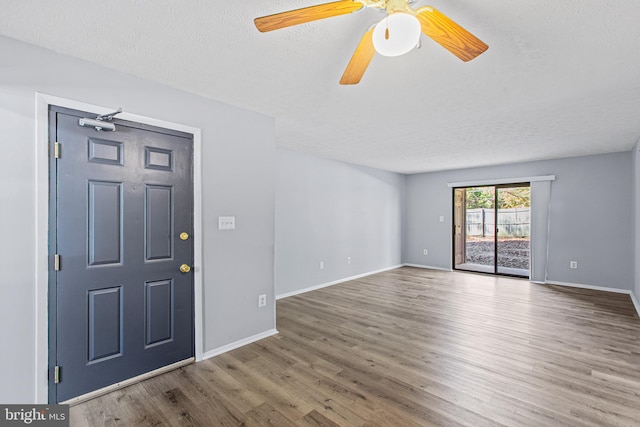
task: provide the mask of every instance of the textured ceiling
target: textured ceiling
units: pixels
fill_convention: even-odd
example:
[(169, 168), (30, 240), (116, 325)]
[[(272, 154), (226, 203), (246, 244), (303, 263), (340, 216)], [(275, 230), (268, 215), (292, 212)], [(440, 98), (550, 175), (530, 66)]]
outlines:
[(279, 146), (395, 172), (409, 173), (629, 150), (640, 136), (640, 0), (499, 0), (488, 2), (465, 0), (415, 1), (414, 6), (432, 5), (487, 43), (490, 50), (466, 64), (423, 35), (421, 48), (397, 58), (375, 56), (359, 86), (340, 86), (338, 81), (364, 31), (384, 15), (372, 9), (263, 34), (254, 28), (252, 18), (329, 1), (299, 0), (129, 0), (96, 1), (92, 0), (0, 0), (0, 30), (1, 34), (214, 99), (276, 117), (277, 142)]

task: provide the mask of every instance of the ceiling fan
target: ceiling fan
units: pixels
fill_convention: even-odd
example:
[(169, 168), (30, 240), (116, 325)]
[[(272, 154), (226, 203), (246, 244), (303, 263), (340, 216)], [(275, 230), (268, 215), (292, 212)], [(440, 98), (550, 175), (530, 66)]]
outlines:
[(387, 14), (379, 23), (369, 28), (362, 37), (341, 79), (340, 84), (358, 84), (376, 52), (386, 56), (396, 56), (406, 53), (418, 45), (421, 32), (426, 35), (463, 61), (470, 61), (488, 49), (487, 45), (479, 39), (433, 7), (425, 6), (414, 10), (410, 5), (413, 0), (340, 0), (257, 18), (253, 21), (259, 31), (266, 32), (331, 17), (352, 13), (368, 7), (385, 10)]

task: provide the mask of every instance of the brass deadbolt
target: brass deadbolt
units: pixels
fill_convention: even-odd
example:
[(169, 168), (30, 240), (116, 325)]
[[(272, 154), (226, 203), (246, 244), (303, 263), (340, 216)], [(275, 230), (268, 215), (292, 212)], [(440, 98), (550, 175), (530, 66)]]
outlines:
[(189, 239), (189, 237), (190, 237), (188, 233), (184, 232), (181, 232), (179, 236), (181, 240), (185, 241)]

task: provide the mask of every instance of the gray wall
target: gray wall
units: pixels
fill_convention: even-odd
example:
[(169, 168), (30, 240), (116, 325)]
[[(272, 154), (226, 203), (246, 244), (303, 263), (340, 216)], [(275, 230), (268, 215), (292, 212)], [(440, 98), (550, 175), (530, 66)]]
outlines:
[[(452, 189), (447, 187), (448, 182), (474, 181), (544, 175), (557, 175), (551, 186), (548, 280), (552, 281), (599, 286), (631, 290), (634, 283), (633, 233), (632, 160), (630, 152), (603, 155), (580, 157), (413, 175), (407, 178), (407, 200), (403, 260), (407, 263), (450, 269), (452, 265), (451, 233), (452, 227)], [(579, 267), (576, 271), (569, 268), (569, 260), (578, 260)], [(439, 222), (439, 216), (444, 216), (445, 222)], [(423, 255), (423, 249), (428, 249), (428, 256)]]
[[(288, 150), (277, 149), (276, 186), (276, 294), (281, 295), (365, 273), (399, 265), (401, 261), (402, 212), (405, 176), (311, 156)], [(324, 270), (319, 269), (320, 261), (324, 261)], [(351, 264), (347, 264), (347, 257), (351, 257)]]
[[(203, 263), (204, 285), (204, 352), (275, 328), (273, 299), (274, 193), (275, 140), (273, 119), (112, 71), (0, 36), (0, 131), (3, 151), (0, 157), (0, 234), (2, 241), (0, 248), (0, 328), (2, 379), (0, 387), (0, 403), (28, 403), (34, 401), (35, 363), (35, 210), (35, 91), (101, 106), (123, 107), (127, 112), (195, 127), (202, 129), (203, 203)], [(236, 215), (237, 231), (217, 231), (217, 216)], [(268, 293), (268, 309), (257, 309), (257, 294)]]

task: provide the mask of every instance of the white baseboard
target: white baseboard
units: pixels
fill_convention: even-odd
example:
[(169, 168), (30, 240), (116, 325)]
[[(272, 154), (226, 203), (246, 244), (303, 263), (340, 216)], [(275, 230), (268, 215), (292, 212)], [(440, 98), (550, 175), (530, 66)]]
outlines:
[(277, 300), (293, 296), (312, 291), (353, 280), (379, 273), (392, 270), (399, 268), (404, 265), (400, 264), (382, 269), (361, 274), (341, 279), (334, 281), (313, 286), (294, 291), (276, 295), (276, 300)]
[(450, 268), (447, 268), (431, 266), (427, 265), (417, 264), (408, 263), (404, 263), (403, 266), (412, 267), (418, 268), (429, 269), (444, 271), (450, 271), (448, 272), (454, 271)]
[(562, 282), (552, 281), (547, 281), (541, 284), (556, 285), (570, 287), (587, 289), (608, 292), (625, 294), (629, 295), (635, 308), (638, 315), (640, 318), (640, 305), (633, 291), (616, 288), (604, 287), (600, 286), (588, 285), (573, 283)]
[(272, 329), (234, 342), (218, 348), (208, 351), (203, 354), (203, 360), (205, 360), (241, 347), (258, 341), (265, 338), (278, 334), (277, 329)]
[(617, 288), (606, 287), (591, 285), (587, 285), (583, 284), (566, 282), (552, 281), (547, 280), (543, 284), (563, 286), (586, 289), (602, 291), (608, 292), (628, 294), (631, 294), (631, 291)]
[(631, 291), (630, 295), (633, 303), (635, 307), (637, 313), (640, 318), (640, 304), (637, 299), (634, 293), (632, 292)]

